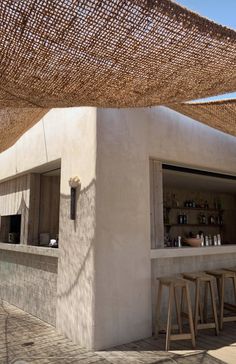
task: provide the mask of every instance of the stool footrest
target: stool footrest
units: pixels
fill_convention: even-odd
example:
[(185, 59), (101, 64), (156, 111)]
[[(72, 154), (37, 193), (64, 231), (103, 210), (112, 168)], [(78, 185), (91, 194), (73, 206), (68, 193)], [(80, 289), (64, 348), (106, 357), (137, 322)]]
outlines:
[(199, 323), (201, 324), (197, 324), (197, 329), (205, 329), (216, 328), (216, 324), (214, 323)]
[(236, 305), (231, 304), (226, 302), (224, 302), (224, 309), (231, 311), (232, 311), (236, 312)]
[(190, 333), (186, 333), (182, 334), (173, 334), (170, 336), (170, 340), (176, 341), (177, 340), (183, 340), (192, 339), (192, 337)]
[(224, 317), (223, 320), (223, 322), (227, 322), (236, 321), (236, 316), (227, 316), (229, 317)]

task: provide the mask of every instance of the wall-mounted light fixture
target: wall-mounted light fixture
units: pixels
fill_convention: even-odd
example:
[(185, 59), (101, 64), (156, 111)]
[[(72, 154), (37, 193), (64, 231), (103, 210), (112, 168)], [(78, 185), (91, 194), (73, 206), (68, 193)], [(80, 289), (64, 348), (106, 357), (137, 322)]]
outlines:
[(69, 185), (71, 189), (70, 207), (70, 218), (71, 220), (75, 220), (76, 216), (76, 192), (78, 187), (80, 187), (81, 183), (79, 177), (77, 176), (70, 178), (69, 183)]

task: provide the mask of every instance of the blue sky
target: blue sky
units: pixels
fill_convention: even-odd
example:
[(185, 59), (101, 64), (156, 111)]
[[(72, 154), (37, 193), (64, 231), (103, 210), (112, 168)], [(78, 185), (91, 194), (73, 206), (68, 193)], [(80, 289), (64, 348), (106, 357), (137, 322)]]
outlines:
[[(193, 11), (218, 23), (226, 26), (233, 29), (236, 29), (236, 0), (176, 0), (176, 2)], [(203, 100), (206, 101), (230, 98), (236, 98), (236, 92), (232, 93), (209, 98)], [(202, 100), (197, 100), (200, 101)]]

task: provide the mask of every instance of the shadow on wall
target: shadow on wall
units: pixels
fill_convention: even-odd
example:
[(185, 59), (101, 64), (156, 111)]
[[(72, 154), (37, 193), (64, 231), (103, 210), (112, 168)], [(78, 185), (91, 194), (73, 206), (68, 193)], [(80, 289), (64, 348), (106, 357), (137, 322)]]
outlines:
[(94, 270), (93, 256), (95, 232), (95, 180), (92, 180), (90, 184), (85, 188), (77, 192), (76, 211), (76, 220), (70, 220), (70, 195), (61, 194), (60, 207), (60, 219), (59, 234), (60, 240), (59, 244), (60, 248), (60, 254), (58, 272), (58, 318), (58, 325), (64, 333), (78, 342), (83, 343), (90, 341), (91, 329), (93, 292)]
[[(75, 220), (70, 220), (70, 202), (71, 196), (69, 195), (61, 194), (61, 213), (63, 221), (60, 225), (60, 238), (64, 239), (64, 233), (67, 238), (68, 245), (64, 246), (63, 250), (70, 250), (69, 243), (73, 240), (73, 245), (77, 249), (69, 255), (75, 256), (74, 252), (79, 252), (81, 247), (83, 254), (83, 260), (80, 261), (80, 265), (74, 280), (70, 285), (67, 290), (63, 291), (59, 294), (59, 297), (63, 297), (70, 293), (77, 284), (80, 276), (86, 265), (86, 262), (90, 254), (94, 242), (95, 222), (93, 219), (95, 219), (95, 180), (91, 180), (93, 181), (85, 188), (81, 190), (80, 188), (77, 189), (76, 198), (76, 216)], [(66, 227), (66, 221), (68, 225)], [(70, 228), (73, 226), (73, 229)]]
[(17, 214), (27, 214), (25, 213), (29, 211), (29, 209), (26, 204), (25, 199), (22, 193), (21, 201), (19, 207), (17, 211)]
[(29, 181), (28, 175), (24, 175), (24, 176), (19, 177), (3, 182), (0, 183), (0, 196), (4, 196), (17, 193), (16, 194), (21, 192), (23, 194), (29, 191), (30, 186), (29, 185), (30, 182)]

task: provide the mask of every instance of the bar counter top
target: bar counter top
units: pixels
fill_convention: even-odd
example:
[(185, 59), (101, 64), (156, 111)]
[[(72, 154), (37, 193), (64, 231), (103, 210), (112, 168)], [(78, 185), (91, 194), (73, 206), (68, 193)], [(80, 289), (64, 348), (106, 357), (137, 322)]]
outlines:
[(150, 256), (151, 259), (168, 258), (172, 258), (196, 256), (202, 256), (220, 254), (225, 254), (236, 253), (236, 243), (231, 245), (212, 246), (208, 247), (193, 247), (195, 248), (190, 247), (172, 248), (167, 248), (151, 249)]
[(5, 250), (9, 251), (25, 253), (44, 256), (56, 257), (56, 259), (59, 255), (59, 249), (57, 248), (43, 247), (30, 245), (18, 244), (14, 244), (4, 243), (0, 242), (0, 250)]

